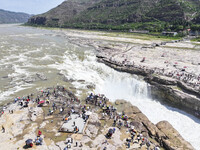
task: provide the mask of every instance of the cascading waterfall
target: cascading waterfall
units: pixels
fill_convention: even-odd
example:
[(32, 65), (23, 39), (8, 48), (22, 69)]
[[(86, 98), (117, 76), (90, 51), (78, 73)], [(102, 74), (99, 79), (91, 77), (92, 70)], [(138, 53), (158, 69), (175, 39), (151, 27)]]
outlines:
[(134, 100), (138, 99), (147, 98), (148, 94), (148, 88), (147, 83), (135, 79), (133, 75), (130, 75), (126, 73), (116, 73), (116, 71), (112, 70), (108, 77), (106, 77), (103, 83), (104, 84), (97, 85), (96, 92), (104, 93), (107, 96), (113, 101), (117, 99)]

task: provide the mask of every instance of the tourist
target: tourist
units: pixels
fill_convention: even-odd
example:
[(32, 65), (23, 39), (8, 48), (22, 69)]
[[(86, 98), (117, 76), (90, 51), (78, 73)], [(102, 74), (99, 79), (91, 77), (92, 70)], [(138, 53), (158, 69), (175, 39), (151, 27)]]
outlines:
[(71, 138), (71, 143), (73, 143), (73, 138)]
[(33, 140), (31, 139), (29, 139), (25, 141), (27, 149), (28, 148), (31, 147), (29, 148), (33, 147)]
[(38, 135), (36, 136), (40, 137), (42, 133), (39, 129), (38, 131)]
[(50, 104), (50, 102), (48, 98), (46, 101), (47, 104)]
[(57, 109), (56, 104), (54, 101), (52, 105), (54, 111), (55, 110)]
[(38, 145), (42, 145), (43, 139), (41, 137), (37, 137), (35, 140), (35, 144)]
[(106, 140), (101, 144), (108, 144), (108, 141)]
[(68, 121), (68, 117), (65, 117), (65, 123), (69, 122)]
[(71, 143), (69, 141), (67, 144), (68, 149), (69, 148), (71, 148)]
[(116, 119), (114, 119), (113, 126), (116, 126)]
[(60, 114), (62, 114), (63, 110), (62, 106), (60, 109)]
[(127, 148), (130, 148), (130, 141), (127, 141)]
[(106, 133), (106, 138), (109, 138), (109, 140), (112, 136), (114, 132), (113, 133), (113, 129), (109, 129), (107, 135)]
[(144, 62), (146, 58), (144, 56), (143, 59), (139, 62)]
[(113, 130), (113, 134), (114, 134), (116, 129), (114, 127)]
[(52, 115), (54, 111), (49, 108), (49, 115)]
[(76, 126), (75, 125), (74, 132), (74, 133), (78, 133), (79, 131), (78, 127)]
[(2, 128), (2, 133), (5, 133), (5, 129), (3, 125)]
[(146, 142), (147, 150), (150, 150), (151, 142), (149, 140)]
[(159, 146), (155, 146), (154, 149), (155, 150), (160, 150)]
[(81, 142), (80, 143), (79, 147), (82, 147), (83, 146)]
[(15, 104), (18, 100), (18, 98), (15, 98), (14, 100)]
[(64, 150), (68, 150), (68, 146), (67, 145), (64, 149)]
[(140, 140), (141, 139), (140, 135), (141, 134), (137, 135), (138, 144)]

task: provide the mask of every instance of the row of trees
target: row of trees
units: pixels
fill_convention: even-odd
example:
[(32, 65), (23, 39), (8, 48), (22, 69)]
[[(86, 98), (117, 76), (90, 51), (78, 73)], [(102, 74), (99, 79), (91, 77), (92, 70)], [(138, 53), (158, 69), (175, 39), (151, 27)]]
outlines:
[(194, 31), (200, 31), (200, 24), (195, 24), (184, 22), (186, 23), (176, 22), (172, 23), (160, 22), (141, 22), (137, 23), (129, 23), (118, 25), (107, 24), (97, 23), (77, 23), (71, 24), (67, 23), (62, 26), (62, 27), (67, 28), (78, 28), (87, 29), (91, 29), (116, 30), (127, 31), (131, 29), (134, 30), (147, 30), (150, 32), (157, 32), (168, 31), (172, 31), (179, 32), (184, 31), (188, 29), (190, 29)]

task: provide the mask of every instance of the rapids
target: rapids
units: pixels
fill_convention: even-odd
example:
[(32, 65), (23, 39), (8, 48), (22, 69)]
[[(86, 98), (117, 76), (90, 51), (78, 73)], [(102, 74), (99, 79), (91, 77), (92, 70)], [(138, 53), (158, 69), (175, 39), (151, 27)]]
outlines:
[[(148, 88), (148, 84), (138, 77), (130, 74), (118, 72), (101, 63), (96, 62), (95, 52), (94, 48), (87, 46), (81, 46), (70, 43), (69, 38), (60, 32), (56, 32), (49, 30), (28, 27), (24, 27), (16, 25), (0, 25), (0, 98), (0, 102), (13, 100), (17, 96), (26, 95), (36, 90), (57, 85), (62, 85), (76, 91), (77, 96), (84, 96), (84, 93), (89, 92), (101, 93), (106, 95), (110, 100), (114, 101), (117, 99), (124, 99), (129, 101), (136, 106), (154, 123), (164, 120), (169, 121), (178, 132), (197, 149), (200, 149), (200, 120), (180, 110), (163, 104), (151, 98), (151, 94)], [(37, 78), (36, 73), (43, 73), (47, 78), (46, 82)], [(89, 91), (86, 87), (88, 85), (95, 85), (95, 89), (93, 91)], [(63, 76), (69, 80), (73, 80), (73, 82), (67, 82), (63, 81)], [(28, 83), (24, 81), (29, 79), (30, 79), (34, 82)]]

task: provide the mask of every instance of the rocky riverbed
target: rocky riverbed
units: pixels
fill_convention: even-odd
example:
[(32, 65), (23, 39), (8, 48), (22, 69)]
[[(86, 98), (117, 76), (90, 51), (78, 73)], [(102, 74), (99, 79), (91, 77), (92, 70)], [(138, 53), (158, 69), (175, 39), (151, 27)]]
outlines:
[[(0, 125), (5, 129), (0, 134), (1, 140), (0, 147), (4, 149), (26, 149), (25, 142), (28, 139), (34, 139), (38, 136), (38, 131), (42, 131), (40, 136), (43, 140), (42, 145), (37, 145), (33, 142), (33, 149), (51, 149), (58, 150), (70, 147), (69, 149), (106, 149), (112, 150), (119, 149), (127, 149), (128, 146), (131, 149), (146, 149), (148, 148), (153, 149), (156, 147), (162, 149), (194, 149), (189, 143), (185, 141), (175, 129), (166, 121), (161, 121), (155, 125), (151, 122), (148, 119), (138, 108), (123, 100), (118, 100), (114, 103), (111, 103), (103, 94), (97, 95), (91, 94), (86, 98), (81, 100), (76, 97), (73, 93), (61, 86), (58, 86), (54, 88), (49, 88), (24, 96), (16, 98), (14, 102), (10, 102), (7, 106), (6, 104), (1, 112)], [(86, 124), (82, 133), (71, 133), (63, 132), (61, 127), (64, 122), (66, 117), (70, 118), (73, 113), (83, 117), (86, 113), (89, 117), (85, 120)], [(110, 138), (107, 134), (110, 129), (114, 129), (114, 132)]]

